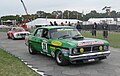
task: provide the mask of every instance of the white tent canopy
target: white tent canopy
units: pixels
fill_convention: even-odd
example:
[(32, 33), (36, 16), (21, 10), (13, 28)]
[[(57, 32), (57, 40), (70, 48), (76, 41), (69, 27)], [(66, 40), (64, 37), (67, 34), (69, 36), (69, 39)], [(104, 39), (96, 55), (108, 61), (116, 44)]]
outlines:
[(66, 21), (68, 25), (69, 22), (74, 24), (78, 22), (78, 21), (81, 22), (82, 22), (82, 21), (75, 19), (52, 19), (42, 18), (38, 18), (30, 22), (26, 23), (28, 27), (32, 27), (30, 26), (34, 27), (38, 25), (50, 25), (50, 22), (54, 23), (55, 20), (58, 25), (60, 25), (63, 21), (63, 24), (66, 24)]
[(30, 22), (26, 23), (28, 26), (41, 25), (49, 25), (49, 22), (45, 19), (38, 19), (40, 18), (36, 19)]
[(103, 23), (104, 21), (109, 24), (115, 24), (116, 20), (115, 22), (115, 18), (91, 18), (87, 21), (90, 22), (92, 24), (95, 22), (99, 24), (99, 23)]

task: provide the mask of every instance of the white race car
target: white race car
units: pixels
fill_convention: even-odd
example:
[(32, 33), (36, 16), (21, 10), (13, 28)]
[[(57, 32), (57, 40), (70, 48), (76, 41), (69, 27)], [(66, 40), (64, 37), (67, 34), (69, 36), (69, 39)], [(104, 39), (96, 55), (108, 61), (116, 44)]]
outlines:
[(30, 35), (30, 32), (26, 31), (21, 27), (12, 27), (7, 33), (8, 39), (10, 39), (10, 38), (14, 40), (15, 39), (25, 39), (25, 35), (26, 36)]

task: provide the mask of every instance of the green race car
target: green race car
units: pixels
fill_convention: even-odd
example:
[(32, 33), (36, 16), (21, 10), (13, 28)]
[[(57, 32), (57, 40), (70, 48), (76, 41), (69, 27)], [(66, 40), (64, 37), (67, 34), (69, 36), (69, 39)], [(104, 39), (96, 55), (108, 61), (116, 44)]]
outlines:
[(46, 55), (51, 56), (55, 59), (58, 65), (68, 65), (68, 63), (85, 62), (89, 62), (98, 61), (104, 59), (106, 59), (107, 55), (108, 57), (110, 53), (109, 48), (109, 43), (107, 41), (98, 39), (91, 38), (87, 38), (83, 37), (79, 31), (75, 28), (71, 26), (47, 26), (45, 27), (40, 27), (35, 30), (31, 35), (25, 38), (26, 43), (28, 46), (29, 52), (30, 54), (34, 54), (41, 53)]

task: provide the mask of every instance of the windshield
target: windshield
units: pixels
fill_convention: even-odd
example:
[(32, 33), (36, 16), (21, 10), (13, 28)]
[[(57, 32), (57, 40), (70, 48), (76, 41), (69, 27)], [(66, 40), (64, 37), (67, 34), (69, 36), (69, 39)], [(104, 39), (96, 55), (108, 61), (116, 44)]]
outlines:
[(63, 28), (59, 29), (52, 29), (51, 32), (51, 38), (71, 38), (77, 36), (82, 36), (78, 30), (74, 28), (70, 28), (66, 29), (67, 28)]

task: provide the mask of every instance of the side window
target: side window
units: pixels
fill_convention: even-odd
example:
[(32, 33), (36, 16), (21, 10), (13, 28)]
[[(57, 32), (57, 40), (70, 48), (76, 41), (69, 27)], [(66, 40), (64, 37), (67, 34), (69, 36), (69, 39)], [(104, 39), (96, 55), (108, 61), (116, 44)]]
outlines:
[(35, 35), (35, 36), (40, 37), (41, 37), (42, 33), (42, 30), (44, 29), (38, 29)]
[(42, 36), (42, 37), (47, 38), (49, 38), (49, 31), (47, 29), (43, 29)]

